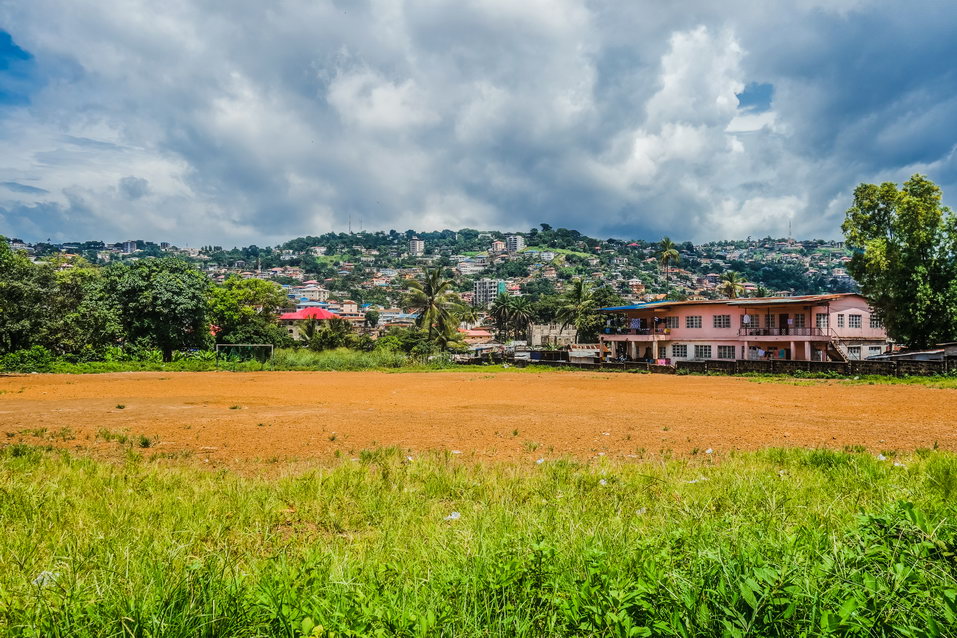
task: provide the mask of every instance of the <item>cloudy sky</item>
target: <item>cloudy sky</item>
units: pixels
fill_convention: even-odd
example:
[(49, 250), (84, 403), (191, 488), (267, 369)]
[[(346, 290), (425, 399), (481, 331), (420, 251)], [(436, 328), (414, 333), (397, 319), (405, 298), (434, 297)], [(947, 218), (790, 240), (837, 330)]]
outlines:
[(927, 174), (952, 195), (957, 192), (957, 4), (950, 2), (691, 0), (274, 0), (0, 0), (0, 234), (38, 240), (145, 238), (185, 245), (271, 243), (306, 234), (355, 229), (529, 228), (543, 221), (604, 237), (694, 240), (786, 234), (790, 222), (794, 236), (836, 238), (853, 186), (862, 181), (901, 181), (916, 171)]

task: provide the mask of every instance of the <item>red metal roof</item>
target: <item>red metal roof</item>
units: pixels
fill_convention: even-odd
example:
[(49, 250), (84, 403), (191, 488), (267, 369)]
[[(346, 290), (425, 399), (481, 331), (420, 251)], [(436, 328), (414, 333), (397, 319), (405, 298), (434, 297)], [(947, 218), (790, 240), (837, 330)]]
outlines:
[(309, 307), (295, 312), (281, 314), (279, 318), (281, 320), (302, 320), (311, 319), (324, 320), (338, 317), (338, 315), (321, 308), (315, 307)]

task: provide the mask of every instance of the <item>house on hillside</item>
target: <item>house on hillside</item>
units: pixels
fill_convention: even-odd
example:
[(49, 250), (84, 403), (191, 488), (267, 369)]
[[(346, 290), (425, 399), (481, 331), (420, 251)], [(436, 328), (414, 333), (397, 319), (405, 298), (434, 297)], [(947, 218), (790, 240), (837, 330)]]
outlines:
[(279, 323), (287, 332), (292, 339), (297, 340), (300, 338), (302, 325), (306, 321), (311, 319), (320, 320), (325, 320), (338, 317), (336, 314), (322, 308), (313, 306), (314, 307), (308, 307), (292, 312), (281, 314), (278, 319)]
[(830, 294), (805, 296), (682, 301), (659, 301), (601, 309), (607, 314), (619, 317), (618, 327), (608, 326), (600, 337), (601, 342), (609, 347), (611, 357), (635, 360), (782, 359), (822, 361), (843, 361), (867, 358), (888, 351), (890, 344), (885, 329), (862, 296), (857, 294)]

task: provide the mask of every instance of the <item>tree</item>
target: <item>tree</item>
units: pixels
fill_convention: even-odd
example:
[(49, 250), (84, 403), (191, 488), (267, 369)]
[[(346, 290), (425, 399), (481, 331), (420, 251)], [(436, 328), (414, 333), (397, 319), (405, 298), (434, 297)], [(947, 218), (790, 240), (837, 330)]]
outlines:
[(336, 317), (319, 321), (312, 320), (311, 328), (305, 333), (309, 349), (317, 351), (340, 348), (358, 348), (361, 342), (360, 338), (354, 330), (352, 324), (348, 321), (339, 317)]
[(511, 301), (511, 309), (509, 323), (515, 338), (523, 337), (527, 339), (529, 325), (531, 324), (534, 312), (531, 300), (523, 296), (512, 296)]
[(288, 340), (286, 334), (276, 323), (277, 313), (287, 305), (288, 300), (282, 288), (273, 282), (256, 279), (244, 279), (237, 277), (229, 277), (222, 284), (211, 288), (209, 298), (209, 320), (216, 328), (217, 341), (221, 343), (269, 343), (280, 346)]
[(598, 332), (604, 324), (607, 318), (597, 310), (606, 306), (615, 305), (621, 302), (621, 298), (612, 289), (607, 287), (595, 289), (588, 282), (576, 278), (562, 296), (557, 318), (563, 328), (573, 325), (577, 331), (576, 341), (580, 343), (592, 341), (597, 338)]
[(670, 266), (680, 261), (680, 254), (674, 242), (668, 237), (664, 237), (659, 243), (657, 256), (659, 263), (666, 273), (666, 280), (670, 281)]
[(11, 352), (27, 348), (35, 343), (34, 337), (47, 318), (52, 314), (47, 306), (50, 302), (53, 285), (53, 269), (48, 266), (42, 271), (29, 260), (24, 254), (12, 251), (4, 237), (0, 236), (0, 352)]
[(146, 258), (130, 264), (112, 264), (105, 269), (106, 285), (111, 302), (116, 309), (126, 337), (133, 342), (161, 349), (164, 361), (171, 361), (173, 350), (191, 347), (206, 347), (210, 340), (209, 325), (207, 318), (209, 281), (202, 273), (187, 262), (174, 258)]
[(743, 281), (739, 273), (732, 271), (725, 271), (721, 276), (718, 291), (730, 299), (737, 299), (744, 291)]
[(369, 310), (365, 311), (364, 316), (364, 325), (369, 329), (374, 329), (378, 325), (380, 314), (377, 310)]
[(489, 315), (492, 319), (495, 327), (501, 339), (506, 340), (508, 337), (511, 320), (512, 310), (511, 296), (502, 292), (493, 301), (489, 309)]
[(842, 228), (853, 255), (847, 269), (857, 281), (875, 313), (883, 323), (892, 338), (911, 347), (920, 348), (957, 339), (957, 221), (950, 209), (942, 205), (942, 193), (939, 187), (922, 175), (915, 174), (899, 189), (895, 183), (861, 184), (855, 189), (852, 207), (847, 210)]
[(407, 283), (408, 291), (406, 303), (413, 311), (419, 314), (417, 325), (426, 332), (429, 341), (433, 340), (437, 331), (445, 331), (453, 318), (451, 311), (457, 301), (456, 295), (452, 291), (453, 282), (445, 277), (442, 268), (431, 268), (425, 270), (423, 281), (412, 280)]

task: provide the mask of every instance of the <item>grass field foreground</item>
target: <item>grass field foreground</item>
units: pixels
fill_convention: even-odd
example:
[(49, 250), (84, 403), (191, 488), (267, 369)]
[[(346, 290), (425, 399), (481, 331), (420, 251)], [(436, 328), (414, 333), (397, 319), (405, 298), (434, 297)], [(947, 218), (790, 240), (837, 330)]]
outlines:
[(718, 462), (679, 460), (614, 464), (608, 461), (474, 464), (449, 454), (409, 458), (395, 449), (368, 450), (339, 464), (277, 478), (258, 478), (164, 464), (130, 452), (125, 462), (107, 463), (34, 447), (13, 444), (0, 452), (0, 630), (10, 636), (617, 636), (953, 635), (957, 620), (957, 506), (957, 456), (925, 449), (908, 458), (883, 458), (853, 451), (779, 450), (730, 455)]

